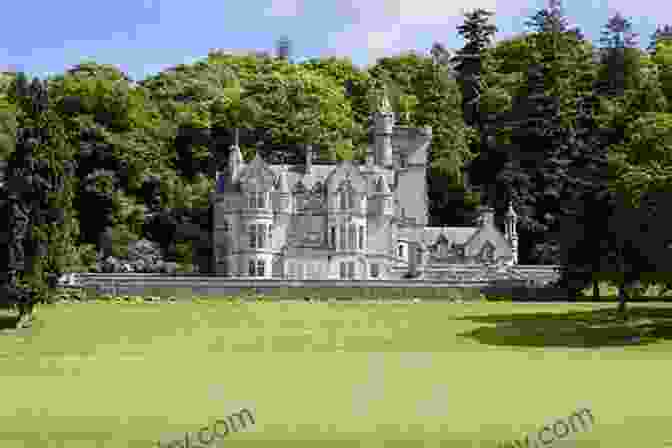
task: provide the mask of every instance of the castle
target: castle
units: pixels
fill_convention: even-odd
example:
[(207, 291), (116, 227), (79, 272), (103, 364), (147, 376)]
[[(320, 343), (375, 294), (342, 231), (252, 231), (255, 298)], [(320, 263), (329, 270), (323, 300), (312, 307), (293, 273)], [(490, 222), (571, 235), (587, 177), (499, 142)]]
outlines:
[(343, 161), (335, 165), (313, 164), (312, 151), (308, 149), (304, 166), (267, 164), (258, 154), (251, 162), (244, 162), (239, 147), (235, 144), (231, 149), (226, 170), (217, 173), (216, 191), (210, 197), (214, 210), (213, 243), (216, 275), (239, 277), (297, 279), (390, 279), (407, 277), (426, 278), (434, 270), (450, 264), (489, 264), (512, 265), (517, 263), (516, 215), (510, 204), (507, 214), (504, 234), (495, 226), (493, 209), (482, 209), (479, 225), (475, 227), (427, 227), (428, 205), (426, 186), (427, 157), (432, 135), (432, 128), (412, 128), (395, 125), (394, 115), (385, 96), (374, 116), (374, 144), (367, 149), (366, 163)]

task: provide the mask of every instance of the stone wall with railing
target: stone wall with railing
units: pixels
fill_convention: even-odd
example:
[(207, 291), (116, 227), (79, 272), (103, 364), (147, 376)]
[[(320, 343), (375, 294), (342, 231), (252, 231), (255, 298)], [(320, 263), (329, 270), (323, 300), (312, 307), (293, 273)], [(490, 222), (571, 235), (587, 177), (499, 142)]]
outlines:
[(443, 278), (433, 279), (361, 280), (297, 280), (275, 279), (253, 279), (241, 277), (204, 276), (200, 274), (179, 274), (175, 275), (157, 274), (76, 274), (74, 278), (65, 276), (60, 280), (63, 286), (93, 289), (102, 294), (123, 295), (146, 295), (158, 290), (166, 291), (175, 290), (191, 290), (193, 294), (211, 296), (234, 295), (251, 290), (260, 294), (269, 294), (278, 289), (288, 290), (303, 289), (307, 291), (319, 289), (359, 289), (366, 288), (379, 290), (386, 288), (404, 289), (410, 294), (417, 288), (437, 290), (451, 288), (475, 288), (481, 290), (494, 290), (503, 291), (527, 287), (545, 283), (539, 280), (551, 278), (555, 267), (547, 266), (542, 267), (532, 266), (506, 270), (486, 269), (482, 266), (462, 266), (446, 266)]

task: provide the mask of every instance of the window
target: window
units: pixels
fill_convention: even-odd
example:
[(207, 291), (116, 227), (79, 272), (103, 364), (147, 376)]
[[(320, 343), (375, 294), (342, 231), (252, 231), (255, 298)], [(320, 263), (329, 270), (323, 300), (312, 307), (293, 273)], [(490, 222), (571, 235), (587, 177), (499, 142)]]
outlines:
[(422, 262), (422, 252), (420, 249), (416, 249), (416, 264), (421, 264)]
[(340, 227), (340, 249), (343, 250), (347, 247), (345, 245), (346, 243), (346, 230), (345, 225), (341, 224)]
[(400, 156), (400, 167), (402, 168), (406, 168), (407, 166), (407, 159), (404, 155)]
[(343, 262), (341, 262), (340, 265), (340, 279), (345, 279), (346, 277), (346, 264)]
[(265, 273), (265, 261), (263, 260), (257, 260), (257, 276), (262, 277), (264, 277)]
[(262, 192), (253, 192), (249, 194), (248, 203), (250, 209), (261, 209), (266, 208), (266, 194), (268, 193)]
[(374, 264), (370, 264), (370, 276), (373, 278), (378, 278), (379, 274), (379, 264), (375, 263)]
[(266, 234), (266, 225), (264, 224), (258, 224), (257, 235), (258, 240), (257, 243), (258, 248), (264, 248), (265, 246)]
[(348, 278), (350, 279), (354, 279), (355, 273), (355, 263), (353, 262), (348, 262)]
[(403, 245), (400, 244), (398, 247), (398, 255), (399, 257), (403, 257), (404, 256), (404, 252), (403, 249), (404, 249)]
[(354, 224), (350, 224), (348, 230), (349, 230), (348, 235), (348, 249), (352, 249), (350, 250), (356, 249), (356, 227)]
[(331, 239), (330, 238), (331, 248), (336, 249), (336, 229), (335, 227), (331, 227), (331, 231), (330, 235)]
[(231, 227), (228, 221), (226, 220), (224, 220), (223, 223), (223, 231), (227, 233), (231, 231)]
[(262, 248), (266, 247), (267, 236), (268, 234), (268, 241), (270, 241), (271, 226), (269, 224), (268, 229), (266, 224), (250, 224), (248, 234), (249, 238), (249, 246), (251, 249)]
[(249, 272), (249, 276), (254, 276), (255, 274), (255, 264), (254, 260), (249, 260), (248, 264)]
[(364, 242), (364, 227), (360, 225), (359, 228), (359, 249), (362, 250), (363, 250)]
[(340, 208), (343, 210), (347, 209), (347, 192), (345, 191), (341, 191), (340, 194)]
[(252, 223), (249, 227), (249, 247), (254, 250), (257, 246), (257, 242), (256, 225)]

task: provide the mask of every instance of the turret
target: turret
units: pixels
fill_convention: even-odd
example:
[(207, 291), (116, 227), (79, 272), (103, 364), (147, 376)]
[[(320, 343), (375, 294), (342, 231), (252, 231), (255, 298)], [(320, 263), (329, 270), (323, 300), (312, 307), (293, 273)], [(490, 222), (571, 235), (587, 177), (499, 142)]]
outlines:
[(517, 220), (518, 217), (513, 208), (511, 201), (509, 203), (509, 207), (505, 216), (505, 223), (506, 231), (505, 229), (506, 238), (510, 243), (512, 247), (513, 257), (513, 263), (516, 264), (518, 263), (518, 238), (516, 226)]
[(392, 110), (386, 93), (384, 93), (378, 110), (374, 115), (375, 129), (375, 163), (380, 166), (388, 168), (392, 166), (392, 137), (394, 125), (394, 114)]

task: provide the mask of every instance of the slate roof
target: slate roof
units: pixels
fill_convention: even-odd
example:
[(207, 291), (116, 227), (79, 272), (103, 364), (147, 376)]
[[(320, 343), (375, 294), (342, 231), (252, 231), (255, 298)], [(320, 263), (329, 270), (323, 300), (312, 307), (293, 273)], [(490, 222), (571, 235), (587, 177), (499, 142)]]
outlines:
[(436, 243), (441, 235), (451, 242), (457, 245), (463, 245), (469, 241), (476, 233), (480, 227), (426, 227), (418, 226), (416, 227), (403, 227), (399, 229), (399, 238), (419, 242), (425, 247), (430, 246)]

